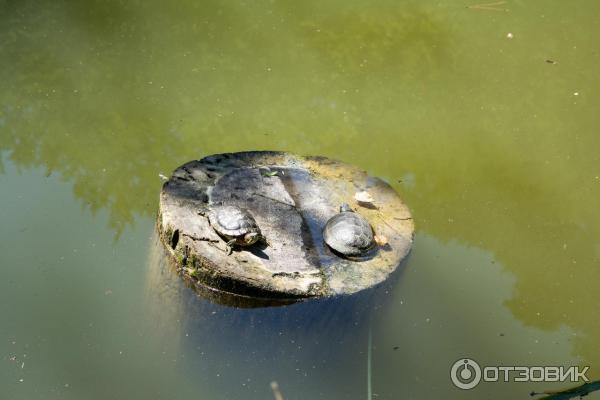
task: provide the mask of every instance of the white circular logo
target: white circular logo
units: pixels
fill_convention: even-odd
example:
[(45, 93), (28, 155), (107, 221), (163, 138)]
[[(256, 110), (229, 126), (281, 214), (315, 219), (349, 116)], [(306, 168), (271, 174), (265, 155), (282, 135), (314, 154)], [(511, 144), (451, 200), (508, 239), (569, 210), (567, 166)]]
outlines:
[(482, 375), (481, 369), (477, 362), (471, 359), (465, 358), (456, 361), (453, 365), (450, 372), (452, 382), (457, 387), (464, 390), (472, 389), (480, 382)]

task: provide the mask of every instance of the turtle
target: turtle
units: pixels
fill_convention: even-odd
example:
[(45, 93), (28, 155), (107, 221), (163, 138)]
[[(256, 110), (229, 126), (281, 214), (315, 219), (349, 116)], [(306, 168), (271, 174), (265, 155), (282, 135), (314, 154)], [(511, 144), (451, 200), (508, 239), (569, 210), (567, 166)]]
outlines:
[(367, 220), (359, 214), (354, 212), (348, 204), (344, 203), (340, 207), (339, 213), (330, 218), (327, 222), (323, 230), (323, 237), (325, 242), (332, 250), (340, 255), (354, 257), (363, 255), (374, 247), (374, 240), (373, 229)]
[(256, 221), (250, 212), (246, 209), (231, 205), (221, 205), (212, 207), (206, 213), (210, 224), (215, 231), (227, 242), (227, 254), (230, 255), (232, 251), (232, 246), (249, 246), (254, 244), (259, 241), (266, 242)]

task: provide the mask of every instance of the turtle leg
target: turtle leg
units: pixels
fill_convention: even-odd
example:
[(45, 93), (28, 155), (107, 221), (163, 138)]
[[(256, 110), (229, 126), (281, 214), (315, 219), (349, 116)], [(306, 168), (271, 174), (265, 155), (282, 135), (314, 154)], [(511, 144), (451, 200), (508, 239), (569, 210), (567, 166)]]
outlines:
[(227, 255), (231, 255), (232, 253), (232, 247), (235, 243), (236, 241), (237, 240), (233, 239), (228, 242), (227, 242), (226, 246), (227, 250)]

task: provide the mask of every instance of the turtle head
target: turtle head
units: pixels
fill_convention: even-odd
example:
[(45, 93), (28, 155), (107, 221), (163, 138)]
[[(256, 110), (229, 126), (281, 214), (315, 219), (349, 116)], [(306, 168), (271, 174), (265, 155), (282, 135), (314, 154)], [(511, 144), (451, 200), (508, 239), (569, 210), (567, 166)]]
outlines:
[(352, 208), (346, 203), (342, 203), (340, 207), (340, 212), (353, 212)]
[(250, 232), (246, 234), (245, 234), (243, 238), (244, 244), (249, 246), (257, 242), (262, 237), (260, 233), (258, 232)]

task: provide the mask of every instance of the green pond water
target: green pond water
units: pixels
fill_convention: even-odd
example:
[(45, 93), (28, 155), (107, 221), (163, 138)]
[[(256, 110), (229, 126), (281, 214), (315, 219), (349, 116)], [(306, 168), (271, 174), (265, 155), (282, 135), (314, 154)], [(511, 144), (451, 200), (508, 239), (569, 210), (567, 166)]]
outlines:
[[(107, 1), (0, 1), (0, 399), (275, 399), (270, 384), (276, 380), (284, 399), (527, 399), (530, 392), (566, 388), (570, 383), (482, 383), (470, 392), (454, 388), (449, 369), (458, 358), (471, 357), (483, 365), (589, 365), (588, 378), (600, 380), (600, 80), (599, 76), (600, 1), (512, 1), (475, 8), (476, 1), (252, 1)], [(212, 153), (260, 149), (286, 150), (305, 155), (322, 155), (352, 163), (390, 182), (413, 211), (417, 229), (413, 250), (388, 287), (374, 295), (259, 309), (232, 309), (193, 295), (165, 265), (153, 234), (162, 174), (167, 175), (180, 164)]]

